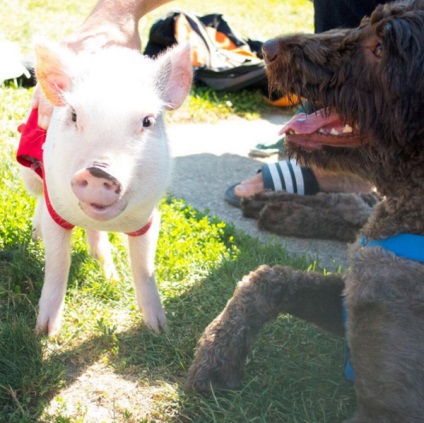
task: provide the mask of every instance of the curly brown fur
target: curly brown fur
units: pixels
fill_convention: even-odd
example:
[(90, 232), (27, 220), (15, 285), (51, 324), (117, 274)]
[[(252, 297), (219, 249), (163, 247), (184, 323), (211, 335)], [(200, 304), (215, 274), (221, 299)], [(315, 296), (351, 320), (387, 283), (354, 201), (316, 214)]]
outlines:
[(189, 371), (188, 385), (200, 392), (207, 393), (211, 385), (233, 388), (240, 384), (245, 360), (254, 337), (266, 322), (276, 318), (280, 313), (289, 313), (319, 325), (325, 329), (340, 335), (343, 331), (341, 297), (344, 284), (341, 276), (336, 274), (325, 277), (321, 274), (316, 272), (305, 273), (281, 266), (270, 267), (263, 266), (252, 272), (239, 283), (233, 296), (221, 314), (208, 327), (198, 342), (195, 360)]
[(312, 196), (301, 196), (294, 194), (290, 194), (284, 192), (264, 192), (242, 200), (241, 206), (244, 216), (258, 219), (259, 228), (284, 236), (293, 236), (303, 238), (333, 239), (348, 242), (353, 242), (357, 236), (359, 231), (367, 221), (371, 214), (373, 208), (379, 200), (378, 194), (373, 193), (360, 195), (349, 193), (322, 193)]
[[(354, 129), (353, 133), (334, 135), (317, 131), (309, 135), (292, 129), (294, 125), (302, 129), (301, 121), (286, 127), (286, 145), (291, 155), (305, 162), (337, 171), (352, 172), (372, 182), (384, 198), (376, 207), (362, 232), (370, 239), (380, 239), (400, 233), (424, 235), (424, 126), (422, 122), (424, 103), (424, 0), (409, 0), (381, 6), (356, 29), (332, 31), (317, 35), (296, 35), (272, 40), (263, 45), (269, 79), (274, 89), (306, 98), (315, 104), (325, 107), (325, 116), (338, 115)], [(355, 376), (355, 389), (357, 397), (357, 413), (350, 423), (418, 423), (424, 420), (424, 263), (399, 257), (380, 247), (362, 247), (358, 241), (350, 250), (351, 268), (341, 281), (334, 280), (334, 276), (297, 272), (285, 267), (262, 267), (244, 279), (222, 313), (208, 327), (198, 343), (193, 363), (189, 371), (188, 385), (203, 392), (212, 384), (234, 387), (241, 377), (244, 361), (250, 344), (263, 323), (281, 313), (289, 313), (321, 325), (340, 318), (342, 285), (344, 281), (343, 299), (348, 315), (347, 334)]]

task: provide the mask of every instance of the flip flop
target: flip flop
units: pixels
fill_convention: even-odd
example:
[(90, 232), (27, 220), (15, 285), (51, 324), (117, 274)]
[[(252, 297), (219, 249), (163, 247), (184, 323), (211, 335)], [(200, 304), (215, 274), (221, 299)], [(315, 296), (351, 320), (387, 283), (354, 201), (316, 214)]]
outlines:
[(267, 164), (262, 166), (261, 171), (263, 175), (264, 188), (274, 191), (287, 191), (285, 192), (301, 195), (314, 195), (320, 191), (315, 175), (310, 168), (301, 166), (293, 159), (289, 160), (285, 159), (275, 163)]
[(235, 187), (241, 183), (236, 183), (227, 188), (225, 192), (224, 198), (227, 203), (235, 207), (240, 207), (241, 203), (241, 197), (237, 196), (235, 193)]
[(249, 151), (249, 156), (256, 157), (269, 157), (275, 154), (284, 154), (284, 149), (283, 145), (284, 145), (285, 135), (279, 136), (277, 140), (271, 143), (262, 143), (258, 144)]
[[(309, 168), (298, 165), (295, 160), (282, 160), (276, 163), (268, 164), (263, 165), (259, 171), (263, 174), (264, 188), (274, 191), (285, 191), (289, 193), (301, 195), (312, 195), (316, 194), (320, 191), (319, 186), (313, 171)], [(224, 198), (227, 203), (235, 207), (241, 207), (241, 198), (235, 194), (235, 187), (240, 183), (237, 183), (230, 186), (225, 192)]]

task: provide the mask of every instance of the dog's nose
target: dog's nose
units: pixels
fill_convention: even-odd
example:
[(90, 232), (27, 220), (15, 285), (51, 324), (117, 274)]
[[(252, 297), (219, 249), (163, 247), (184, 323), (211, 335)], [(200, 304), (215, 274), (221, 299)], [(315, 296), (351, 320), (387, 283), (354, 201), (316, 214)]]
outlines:
[(271, 40), (267, 41), (263, 44), (262, 49), (264, 60), (266, 64), (270, 63), (274, 60), (276, 59), (278, 51), (278, 42), (275, 40)]

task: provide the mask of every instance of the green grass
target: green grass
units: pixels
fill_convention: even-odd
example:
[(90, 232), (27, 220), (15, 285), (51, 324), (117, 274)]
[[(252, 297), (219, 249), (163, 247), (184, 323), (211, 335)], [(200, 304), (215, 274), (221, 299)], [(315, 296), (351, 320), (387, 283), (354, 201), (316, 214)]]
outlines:
[[(73, 261), (66, 299), (62, 332), (53, 340), (35, 336), (33, 330), (43, 278), (43, 245), (31, 240), (30, 221), (35, 203), (24, 191), (14, 157), (18, 137), (16, 128), (26, 115), (31, 99), (31, 90), (12, 86), (0, 87), (0, 253), (0, 422), (16, 423), (49, 422), (196, 422), (200, 423), (219, 422), (283, 422), (287, 423), (338, 422), (352, 413), (354, 398), (352, 387), (342, 379), (342, 340), (328, 335), (287, 315), (264, 327), (249, 357), (242, 389), (233, 392), (222, 391), (207, 399), (183, 390), (196, 341), (206, 326), (222, 309), (230, 297), (238, 280), (261, 264), (286, 264), (303, 270), (317, 266), (301, 258), (292, 260), (278, 244), (264, 245), (207, 215), (202, 214), (183, 202), (169, 198), (160, 205), (163, 220), (157, 255), (157, 280), (171, 330), (168, 335), (156, 336), (147, 330), (137, 309), (124, 244), (120, 235), (111, 235), (114, 255), (120, 276), (119, 281), (105, 281), (97, 264), (88, 254), (83, 231), (76, 230), (73, 237)], [(88, 1), (71, 0), (64, 6), (55, 0), (20, 0), (3, 4), (0, 25), (9, 37), (26, 49), (32, 36), (39, 31), (59, 40), (75, 27), (89, 11)], [(222, 11), (236, 22), (234, 26), (254, 37), (270, 37), (274, 33), (310, 27), (311, 5), (305, 1), (232, 2), (215, 1), (212, 6), (187, 0), (173, 5), (202, 13)], [(193, 92), (186, 109), (175, 112), (173, 119), (215, 120), (236, 115), (254, 119), (258, 111), (254, 92), (218, 93), (200, 89)]]
[[(139, 25), (143, 46), (147, 43), (149, 31), (152, 24), (172, 10), (188, 10), (200, 16), (210, 13), (218, 12), (224, 14), (228, 21), (239, 34), (250, 39), (263, 41), (281, 34), (302, 31), (313, 32), (313, 11), (312, 2), (308, 0), (268, 0), (262, 3), (254, 0), (235, 1), (217, 0), (213, 2), (201, 2), (193, 0), (181, 0), (167, 3), (142, 19)], [(0, 29), (4, 31), (6, 38), (19, 44), (23, 53), (29, 54), (36, 40), (43, 37), (60, 42), (68, 35), (74, 31), (90, 11), (93, 1), (73, 0), (62, 2), (55, 0), (16, 0), (12, 2), (1, 0), (2, 10), (0, 17)], [(192, 121), (215, 122), (220, 119), (227, 119), (238, 116), (248, 119), (254, 119), (270, 113), (278, 113), (277, 109), (264, 101), (262, 93), (254, 89), (234, 93), (224, 92), (217, 93), (204, 87), (195, 87), (179, 112), (168, 114), (168, 121)]]
[[(232, 26), (242, 35), (249, 38), (263, 40), (277, 36), (284, 33), (313, 30), (313, 10), (312, 3), (308, 0), (267, 0), (263, 3), (252, 0), (233, 1), (217, 0), (213, 2), (199, 2), (195, 0), (181, 0), (168, 3), (153, 11), (142, 19), (140, 23), (140, 31), (143, 43), (147, 41), (148, 33), (152, 23), (172, 10), (187, 10), (200, 16), (210, 13), (220, 13), (224, 14)], [(0, 17), (0, 27), (11, 41), (17, 42), (22, 46), (24, 53), (30, 52), (30, 45), (34, 37), (43, 36), (60, 41), (75, 30), (88, 14), (95, 2), (94, 1), (72, 0), (62, 3), (55, 0), (18, 0), (11, 2), (2, 0), (2, 13)]]

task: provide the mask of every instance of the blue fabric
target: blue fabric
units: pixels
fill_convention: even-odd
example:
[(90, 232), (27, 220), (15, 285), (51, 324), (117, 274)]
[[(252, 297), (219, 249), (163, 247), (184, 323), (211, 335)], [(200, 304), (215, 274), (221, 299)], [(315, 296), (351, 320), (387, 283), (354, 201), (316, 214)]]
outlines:
[(368, 247), (382, 247), (392, 252), (398, 256), (412, 260), (418, 261), (424, 263), (424, 236), (412, 234), (399, 234), (391, 237), (379, 240), (369, 240), (365, 237), (362, 238), (361, 245)]
[[(347, 340), (345, 340), (344, 345), (344, 375), (346, 379), (350, 382), (354, 383), (354, 374), (352, 366), (350, 362), (350, 355), (349, 348)], [(346, 309), (343, 305), (342, 311), (342, 315), (344, 324), (345, 332), (347, 329), (347, 320), (348, 322)]]
[[(424, 263), (424, 236), (412, 234), (399, 234), (391, 237), (379, 240), (369, 240), (364, 236), (361, 241), (361, 245), (365, 247), (382, 247), (400, 257)], [(345, 363), (344, 372), (345, 377), (348, 381), (353, 382), (355, 378), (354, 373), (349, 356), (349, 347), (347, 341), (345, 341), (344, 350)], [(342, 313), (345, 329), (347, 329), (347, 313), (345, 307), (342, 308)]]

